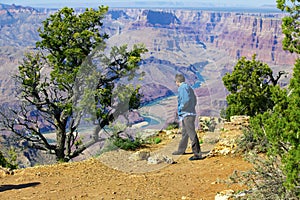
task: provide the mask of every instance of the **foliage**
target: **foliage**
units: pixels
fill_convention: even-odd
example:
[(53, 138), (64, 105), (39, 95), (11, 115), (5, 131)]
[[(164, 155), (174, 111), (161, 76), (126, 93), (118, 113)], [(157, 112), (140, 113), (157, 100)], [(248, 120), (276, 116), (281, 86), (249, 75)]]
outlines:
[(137, 133), (133, 133), (130, 129), (127, 129), (129, 125), (119, 122), (113, 122), (115, 123), (110, 123), (105, 130), (108, 134), (109, 135), (109, 139), (105, 142), (105, 144), (100, 153), (103, 153), (109, 151), (115, 150), (119, 148), (125, 150), (135, 150), (141, 147), (145, 144), (145, 141), (139, 136), (141, 135)]
[[(279, 136), (279, 139), (272, 135), (272, 143), (281, 145), (280, 144), (284, 143), (287, 148), (284, 153), (282, 161), (284, 165), (283, 169), (287, 176), (286, 186), (289, 188), (299, 187), (300, 183), (300, 134), (299, 136), (300, 128), (300, 68), (300, 59), (298, 58), (295, 63), (293, 71), (293, 77), (290, 82), (289, 88), (290, 92), (288, 95), (288, 106), (286, 110), (282, 113), (282, 106), (278, 106), (277, 111), (278, 115), (283, 114), (286, 120), (279, 120), (283, 123), (285, 123), (285, 127)], [(291, 12), (288, 10), (291, 14), (291, 18), (293, 19), (293, 24), (297, 27), (288, 26), (283, 22), (284, 29), (291, 29), (292, 40), (288, 41), (292, 43), (292, 47), (288, 48), (291, 52), (291, 48), (294, 47), (295, 48), (294, 52), (300, 54), (300, 42), (299, 38), (300, 34), (299, 25), (299, 14), (300, 8), (299, 1), (292, 1), (294, 6)], [(275, 149), (274, 153), (281, 153), (281, 151), (276, 151)], [(300, 197), (300, 192), (298, 192), (298, 197)], [(285, 33), (287, 38), (288, 34)]]
[[(72, 9), (66, 7), (53, 14), (43, 22), (43, 27), (39, 29), (41, 40), (36, 43), (36, 51), (26, 54), (23, 61), (19, 67), (19, 72), (14, 78), (19, 87), (18, 90), (19, 104), (11, 108), (1, 107), (2, 125), (20, 137), (28, 141), (30, 147), (54, 153), (58, 161), (67, 161), (79, 155), (87, 148), (99, 141), (99, 131), (118, 117), (139, 106), (141, 96), (138, 86), (133, 86), (130, 82), (133, 78), (142, 76), (138, 72), (141, 55), (147, 51), (144, 45), (133, 45), (132, 50), (128, 50), (127, 45), (106, 49), (105, 40), (109, 37), (102, 30), (102, 20), (109, 8), (102, 6), (98, 10), (88, 9), (79, 15)], [(84, 120), (88, 118), (97, 126), (92, 135), (79, 135), (78, 128), (84, 116)], [(56, 133), (56, 142), (49, 142), (43, 133), (43, 129), (46, 125)]]
[(144, 141), (138, 136), (134, 137), (129, 133), (128, 135), (126, 132), (127, 125), (120, 123), (116, 123), (114, 124), (110, 124), (109, 127), (111, 133), (112, 131), (112, 136), (110, 136), (109, 141), (110, 139), (110, 144), (118, 148), (120, 148), (124, 150), (135, 150), (141, 147), (144, 143)]
[(257, 138), (264, 134), (266, 136), (270, 145), (268, 149), (268, 153), (272, 155), (278, 155), (282, 160), (282, 169), (286, 176), (286, 180), (285, 184), (287, 188), (294, 188), (295, 186), (299, 186), (300, 182), (300, 161), (300, 139), (299, 137), (300, 123), (299, 119), (300, 115), (300, 92), (299, 88), (300, 84), (300, 75), (299, 71), (300, 67), (300, 60), (298, 59), (295, 65), (293, 77), (291, 81), (289, 86), (291, 91), (288, 93), (286, 90), (286, 95), (281, 98), (277, 101), (276, 105), (272, 111), (267, 112), (262, 115), (257, 116), (253, 122), (252, 121), (252, 126), (255, 130), (257, 134)]
[[(242, 139), (239, 145), (243, 147), (248, 152), (254, 149), (257, 152), (262, 152), (267, 153), (265, 158), (260, 158), (256, 154), (249, 156), (250, 160), (256, 169), (246, 176), (251, 177), (251, 180), (246, 179), (247, 183), (252, 185), (256, 190), (251, 192), (249, 199), (289, 199), (300, 195), (298, 185), (299, 187), (300, 179), (299, 175), (300, 171), (299, 162), (300, 158), (299, 137), (299, 112), (300, 108), (299, 102), (300, 94), (298, 89), (300, 85), (299, 70), (299, 59), (295, 65), (293, 78), (291, 80), (289, 87), (290, 91), (283, 89), (278, 86), (271, 88), (271, 99), (274, 103), (274, 107), (261, 114), (254, 116), (250, 119), (250, 125), (249, 130), (245, 131)], [(277, 188), (273, 191), (270, 187)]]
[(176, 122), (172, 122), (167, 125), (166, 130), (178, 129), (179, 127), (179, 123), (175, 121)]
[[(299, 133), (300, 123), (299, 119), (300, 115), (300, 59), (298, 58), (295, 63), (293, 74), (288, 89), (282, 89), (277, 86), (270, 88), (270, 99), (274, 102), (274, 106), (270, 108), (263, 113), (259, 113), (251, 119), (250, 128), (250, 139), (257, 141), (266, 141), (267, 153), (265, 157), (261, 157), (257, 155), (251, 155), (249, 161), (254, 164), (254, 170), (238, 177), (253, 190), (247, 195), (247, 199), (299, 199), (300, 193), (299, 187), (300, 181), (300, 145)], [(283, 48), (292, 52), (300, 54), (299, 36), (299, 8), (299, 1), (293, 0), (288, 1), (284, 0), (277, 0), (277, 7), (282, 10), (286, 11), (290, 15), (283, 18), (282, 23), (282, 27), (285, 37), (283, 41)]]
[(217, 125), (217, 123), (212, 116), (211, 118), (203, 119), (205, 120), (200, 120), (200, 126), (203, 132), (204, 131), (214, 132)]
[(253, 55), (252, 60), (248, 60), (244, 57), (238, 60), (237, 64), (236, 64), (232, 73), (226, 73), (223, 78), (224, 85), (230, 93), (226, 98), (228, 105), (226, 112), (226, 118), (230, 120), (230, 116), (237, 115), (243, 115), (254, 116), (257, 114), (262, 113), (273, 107), (275, 102), (270, 98), (272, 94), (270, 89), (278, 84), (277, 83), (280, 78), (285, 72), (281, 71), (276, 78), (273, 77), (273, 73), (268, 65), (256, 60), (256, 55)]
[(157, 144), (158, 144), (162, 141), (161, 138), (157, 137), (154, 138), (154, 143)]
[[(256, 132), (258, 137), (264, 135), (268, 140), (270, 148), (268, 148), (268, 153), (271, 155), (275, 155), (281, 158), (282, 165), (280, 166), (286, 177), (283, 185), (289, 190), (298, 189), (300, 182), (300, 162), (299, 164), (300, 157), (299, 120), (300, 114), (299, 110), (300, 106), (299, 102), (300, 98), (300, 61), (298, 58), (295, 63), (292, 80), (290, 80), (289, 91), (276, 88), (273, 89), (273, 98), (275, 105), (272, 110), (256, 117), (252, 124), (252, 125)], [(277, 0), (277, 7), (282, 10), (285, 11), (289, 14), (282, 19), (282, 29), (285, 36), (283, 43), (283, 49), (300, 54), (300, 46), (299, 13), (300, 7), (298, 0), (292, 0), (288, 1), (284, 0)], [(298, 198), (300, 194), (298, 191)]]
[(163, 140), (159, 137), (149, 137), (151, 138), (147, 138), (146, 143), (151, 144), (158, 144)]
[(243, 172), (239, 172), (235, 171), (230, 178), (233, 183), (241, 183), (245, 185), (250, 189), (243, 191), (244, 195), (237, 195), (240, 200), (246, 199), (249, 200), (263, 199), (266, 200), (274, 200), (278, 199), (283, 200), (297, 199), (297, 189), (287, 190), (283, 185), (285, 181), (285, 175), (281, 169), (280, 170), (281, 162), (277, 157), (265, 157), (254, 152), (250, 152), (245, 159), (253, 164), (253, 169), (249, 171)]
[(220, 116), (222, 119), (226, 119), (226, 109), (224, 108), (223, 107), (220, 111)]
[[(273, 110), (269, 109), (269, 110), (263, 113), (264, 114), (259, 114), (250, 118), (250, 126), (246, 129), (244, 130), (242, 138), (238, 141), (240, 150), (244, 150), (247, 152), (251, 150), (255, 149), (256, 152), (261, 152), (265, 153), (272, 147), (269, 140), (268, 136), (266, 133), (266, 129), (269, 128), (265, 123), (266, 123), (268, 119), (270, 121), (275, 120), (274, 123), (276, 119), (271, 118), (272, 112), (273, 114)], [(281, 107), (282, 110), (286, 109), (287, 105), (287, 91), (284, 89), (282, 89), (278, 86), (276, 86), (271, 89), (271, 94), (270, 98), (274, 103), (276, 107)], [(276, 124), (274, 124), (274, 130), (281, 131), (282, 131), (282, 127), (280, 127), (281, 125), (276, 122)], [(275, 135), (277, 134), (276, 132)]]
[(13, 164), (14, 161), (15, 163), (16, 157), (15, 158), (16, 154), (9, 153), (11, 154), (11, 158), (10, 161), (6, 158), (4, 156), (0, 150), (0, 166), (11, 169), (15, 169), (17, 168), (17, 164)]
[(299, 30), (300, 24), (300, 18), (299, 13), (300, 1), (298, 0), (277, 0), (277, 8), (290, 14), (282, 18), (282, 33), (286, 36), (283, 40), (283, 47), (284, 49), (289, 51), (292, 53), (294, 52), (298, 54), (300, 53), (300, 28)]
[(269, 145), (268, 140), (264, 135), (261, 135), (258, 137), (256, 132), (250, 127), (248, 128), (243, 130), (243, 132), (242, 136), (238, 139), (237, 140), (237, 152), (239, 153), (243, 153), (251, 151), (254, 151), (258, 153), (266, 153)]
[(138, 138), (133, 139), (129, 138), (123, 138), (118, 135), (114, 135), (110, 138), (113, 142), (113, 143), (115, 146), (124, 150), (135, 150), (141, 147), (144, 143), (142, 139)]

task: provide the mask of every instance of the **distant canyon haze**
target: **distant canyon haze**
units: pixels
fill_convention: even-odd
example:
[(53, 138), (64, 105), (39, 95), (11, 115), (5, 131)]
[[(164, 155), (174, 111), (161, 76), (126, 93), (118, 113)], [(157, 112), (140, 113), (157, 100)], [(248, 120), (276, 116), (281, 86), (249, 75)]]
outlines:
[[(252, 54), (257, 54), (257, 59), (269, 64), (275, 73), (279, 70), (291, 72), (296, 55), (291, 54), (282, 50), (282, 44), (281, 19), (284, 14), (271, 12), (220, 11), (193, 9), (163, 9), (129, 8), (120, 9), (112, 8), (107, 14), (104, 24), (104, 31), (110, 35), (110, 39), (106, 42), (110, 45), (128, 44), (129, 47), (137, 43), (144, 43), (149, 52), (143, 56), (143, 61), (140, 69), (146, 73), (143, 80), (135, 83), (142, 85), (143, 99), (143, 105), (176, 94), (177, 89), (174, 83), (174, 77), (176, 73), (183, 73), (186, 77), (188, 83), (194, 86), (198, 99), (197, 114), (202, 115), (219, 116), (220, 110), (226, 108), (226, 90), (223, 85), (222, 78), (225, 73), (231, 71), (238, 59), (244, 56), (251, 60)], [(18, 65), (26, 51), (34, 46), (39, 39), (37, 29), (41, 26), (41, 22), (47, 18), (55, 9), (41, 8), (37, 9), (13, 5), (0, 4), (0, 72), (1, 103), (10, 103), (14, 98), (14, 91), (15, 85), (10, 76), (15, 73)], [(290, 77), (281, 80), (281, 85), (287, 85)], [(84, 12), (80, 8), (77, 12)]]

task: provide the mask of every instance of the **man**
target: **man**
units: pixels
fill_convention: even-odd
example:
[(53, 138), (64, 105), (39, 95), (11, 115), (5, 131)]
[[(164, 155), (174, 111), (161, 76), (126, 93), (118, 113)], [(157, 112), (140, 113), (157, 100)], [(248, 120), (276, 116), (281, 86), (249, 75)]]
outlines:
[(185, 151), (187, 147), (188, 141), (189, 137), (190, 138), (192, 147), (192, 150), (194, 155), (188, 159), (191, 160), (199, 160), (203, 159), (201, 152), (199, 141), (198, 137), (195, 130), (195, 121), (196, 113), (195, 108), (197, 101), (196, 97), (192, 88), (186, 83), (185, 82), (185, 77), (181, 74), (176, 74), (175, 78), (175, 82), (178, 87), (178, 116), (180, 121), (182, 121), (182, 137), (178, 147), (178, 150), (172, 153), (174, 155), (180, 155), (185, 154)]

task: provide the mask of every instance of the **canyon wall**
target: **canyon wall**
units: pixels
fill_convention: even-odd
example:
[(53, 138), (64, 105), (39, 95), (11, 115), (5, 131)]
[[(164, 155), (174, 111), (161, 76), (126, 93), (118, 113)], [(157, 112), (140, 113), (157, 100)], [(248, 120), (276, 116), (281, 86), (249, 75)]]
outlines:
[[(195, 89), (202, 104), (202, 113), (218, 113), (225, 105), (226, 91), (222, 83), (222, 76), (233, 69), (235, 63), (240, 57), (245, 56), (250, 59), (253, 54), (257, 54), (257, 59), (267, 63), (276, 71), (281, 70), (291, 71), (296, 56), (282, 50), (282, 44), (281, 19), (284, 14), (276, 13), (246, 13), (211, 11), (173, 9), (110, 9), (104, 22), (104, 29), (110, 36), (107, 45), (112, 45), (144, 43), (149, 51), (144, 57), (144, 61), (140, 68), (147, 73), (141, 85), (144, 92), (144, 103), (150, 102), (157, 99), (176, 94), (176, 87), (172, 81), (175, 74), (180, 72), (185, 74), (189, 83), (193, 85), (200, 85)], [(56, 10), (42, 9), (37, 10), (29, 7), (0, 5), (0, 43), (1, 47), (0, 54), (0, 73), (1, 101), (10, 101), (14, 85), (7, 74), (13, 74), (25, 51), (33, 47), (39, 39), (37, 29), (41, 26), (41, 22)], [(283, 86), (287, 84), (289, 80), (284, 80)], [(76, 12), (82, 12), (82, 8)]]
[[(106, 30), (111, 36), (110, 43), (115, 45), (124, 41), (129, 44), (138, 43), (145, 43), (150, 52), (146, 57), (146, 63), (143, 63), (142, 68), (146, 71), (145, 86), (151, 85), (164, 90), (167, 86), (175, 95), (176, 89), (172, 81), (170, 83), (170, 77), (173, 79), (175, 73), (180, 72), (185, 74), (190, 84), (194, 85), (199, 77), (195, 74), (200, 71), (203, 79), (201, 86), (195, 89), (198, 96), (200, 105), (198, 111), (202, 115), (218, 115), (219, 111), (226, 106), (226, 99), (227, 92), (221, 80), (224, 74), (231, 71), (238, 59), (244, 56), (250, 60), (255, 53), (257, 59), (268, 64), (275, 73), (281, 69), (291, 73), (292, 67), (297, 55), (287, 52), (282, 49), (282, 40), (284, 36), (281, 31), (281, 20), (284, 15), (280, 13), (253, 13), (221, 12), (194, 10), (183, 10), (179, 9), (173, 10), (121, 9), (114, 9), (108, 13), (107, 20), (105, 24)], [(149, 97), (150, 101), (160, 96), (159, 90), (143, 89)], [(291, 74), (281, 81), (281, 85), (287, 85)], [(196, 68), (195, 72), (190, 69)]]
[(249, 13), (227, 12), (221, 12), (194, 10), (157, 10), (128, 9), (124, 10), (114, 10), (110, 12), (111, 18), (120, 22), (119, 26), (115, 30), (112, 34), (120, 34), (129, 30), (136, 30), (149, 27), (168, 30), (167, 34), (170, 34), (170, 40), (163, 46), (157, 47), (153, 44), (154, 50), (158, 48), (163, 48), (171, 50), (179, 50), (176, 44), (184, 42), (189, 43), (197, 43), (205, 48), (209, 47), (226, 51), (231, 58), (237, 59), (243, 56), (250, 57), (256, 52), (258, 59), (270, 64), (279, 65), (292, 65), (296, 56), (287, 52), (282, 49), (282, 41), (283, 37), (281, 29), (281, 20), (284, 15), (279, 13)]

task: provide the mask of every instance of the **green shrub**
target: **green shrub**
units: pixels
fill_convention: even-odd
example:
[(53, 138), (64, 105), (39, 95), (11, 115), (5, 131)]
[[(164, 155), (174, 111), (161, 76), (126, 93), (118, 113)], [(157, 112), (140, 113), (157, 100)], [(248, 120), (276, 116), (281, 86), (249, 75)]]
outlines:
[(154, 139), (154, 143), (157, 144), (158, 144), (162, 141), (161, 138), (157, 137), (155, 138)]
[(233, 183), (238, 183), (246, 185), (249, 189), (241, 192), (246, 194), (245, 196), (237, 195), (240, 196), (236, 199), (243, 200), (255, 200), (259, 199), (270, 200), (289, 200), (298, 199), (299, 191), (297, 193), (297, 188), (291, 189), (287, 189), (284, 184), (286, 177), (284, 173), (281, 169), (281, 162), (278, 157), (264, 156), (259, 155), (253, 152), (249, 152), (246, 157), (246, 160), (253, 164), (253, 169), (245, 172), (237, 172), (236, 170), (230, 178)]
[(169, 123), (167, 126), (166, 130), (170, 130), (179, 128), (179, 123), (177, 122), (171, 122), (173, 123)]
[[(6, 159), (2, 153), (1, 151), (0, 153), (0, 165), (3, 167), (11, 169), (16, 169), (17, 167), (17, 165), (15, 164), (11, 164), (11, 162), (10, 162)], [(13, 159), (15, 159), (14, 157)]]
[(258, 153), (265, 153), (267, 152), (268, 142), (266, 137), (263, 137), (257, 138), (255, 133), (253, 129), (249, 127), (249, 128), (243, 130), (243, 135), (238, 139), (237, 140), (237, 152), (242, 153), (253, 151), (257, 152)]
[(111, 138), (113, 142), (113, 143), (115, 146), (124, 150), (135, 150), (141, 147), (144, 143), (140, 138), (131, 139), (129, 138), (128, 138), (115, 137)]
[[(124, 150), (135, 150), (141, 147), (145, 143), (137, 133), (136, 135), (138, 136), (134, 137), (129, 134), (126, 134), (126, 128), (127, 128), (126, 124), (118, 123), (114, 124), (110, 124), (109, 126), (109, 130), (113, 133), (112, 134), (109, 139), (110, 145), (109, 144), (109, 149), (115, 149), (115, 147), (120, 148)], [(121, 138), (120, 134), (124, 134), (124, 132), (126, 136), (122, 136)]]

